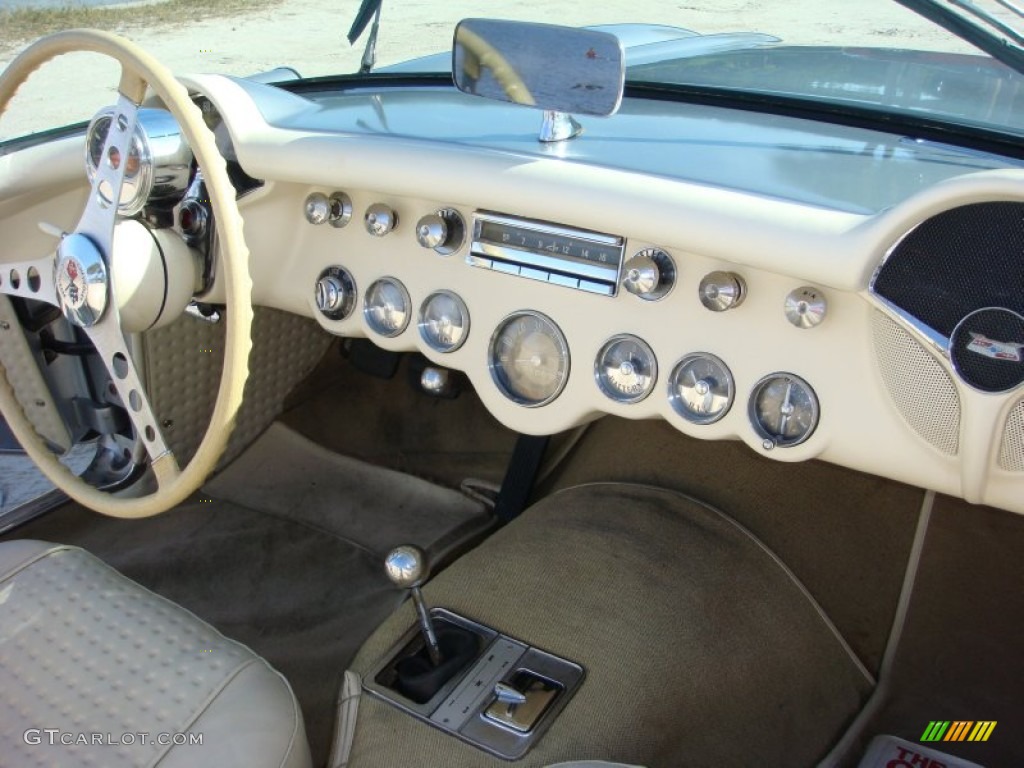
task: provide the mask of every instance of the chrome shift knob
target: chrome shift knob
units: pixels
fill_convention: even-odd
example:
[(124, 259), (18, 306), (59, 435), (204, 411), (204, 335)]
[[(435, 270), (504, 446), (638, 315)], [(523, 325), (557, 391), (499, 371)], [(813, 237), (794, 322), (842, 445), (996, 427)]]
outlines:
[(435, 667), (441, 663), (442, 658), (432, 621), (421, 591), (419, 587), (429, 577), (429, 572), (423, 551), (412, 545), (402, 545), (391, 550), (385, 558), (385, 568), (388, 577), (397, 588), (410, 590), (429, 657)]
[(410, 545), (402, 545), (391, 550), (385, 558), (385, 566), (388, 577), (397, 588), (407, 589), (420, 586), (430, 576), (424, 553), (417, 547)]

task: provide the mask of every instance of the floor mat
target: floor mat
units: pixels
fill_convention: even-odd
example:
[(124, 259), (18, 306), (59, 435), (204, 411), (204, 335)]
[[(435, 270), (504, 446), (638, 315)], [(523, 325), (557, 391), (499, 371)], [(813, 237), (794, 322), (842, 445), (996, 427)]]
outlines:
[(9, 538), (31, 538), (77, 544), (97, 555), (129, 577), (196, 613), (228, 636), (249, 646), (287, 676), (302, 706), (315, 765), (325, 763), (333, 729), (335, 699), (340, 677), (367, 635), (399, 605), (405, 596), (386, 581), (378, 549), (409, 541), (439, 551), (460, 531), (464, 534), (489, 523), (479, 506), (454, 493), (412, 478), (336, 457), (281, 427), (274, 427), (210, 487), (211, 491), (163, 515), (143, 520), (118, 520), (100, 516), (76, 505), (68, 505), (15, 531)]
[[(723, 515), (680, 494), (638, 485), (599, 483), (559, 492), (543, 500), (426, 585), (427, 602), (454, 610), (584, 666), (587, 676), (580, 690), (530, 753), (517, 766), (544, 766), (566, 760), (599, 758), (649, 766), (806, 766), (822, 758), (859, 709), (872, 686), (865, 671), (788, 571), (755, 539)], [(450, 768), (504, 764), (366, 695), (362, 696), (351, 766), (443, 765)], [(353, 666), (365, 674), (413, 621), (412, 611), (406, 605), (370, 637)]]
[(952, 726), (936, 746), (944, 752), (988, 767), (1024, 765), (1024, 744), (1019, 727), (1024, 721), (1024, 655), (1021, 651), (1021, 638), (1024, 633), (1024, 582), (1021, 577), (1021, 554), (1024, 550), (1024, 516), (939, 495), (936, 500), (902, 637), (894, 661), (889, 696), (868, 727), (867, 733), (888, 733), (920, 744), (932, 722), (997, 722), (985, 740), (960, 739)]

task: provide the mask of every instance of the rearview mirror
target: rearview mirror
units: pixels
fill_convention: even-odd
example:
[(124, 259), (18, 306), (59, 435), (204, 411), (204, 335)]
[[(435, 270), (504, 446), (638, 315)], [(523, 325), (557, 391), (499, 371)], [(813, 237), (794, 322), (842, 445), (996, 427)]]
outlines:
[(607, 116), (615, 113), (621, 103), (624, 79), (624, 55), (622, 46), (617, 36), (599, 31), (542, 24), (484, 19), (466, 19), (456, 27), (453, 48), (453, 77), (458, 90), (470, 94), (556, 112)]

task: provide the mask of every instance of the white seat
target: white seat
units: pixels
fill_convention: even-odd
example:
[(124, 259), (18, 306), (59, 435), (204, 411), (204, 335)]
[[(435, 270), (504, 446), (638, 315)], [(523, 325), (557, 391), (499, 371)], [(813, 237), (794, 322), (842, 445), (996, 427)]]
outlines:
[(137, 766), (158, 764), (163, 768), (190, 766), (304, 768), (311, 765), (301, 712), (287, 681), (251, 650), (227, 638), (188, 611), (134, 583), (80, 548), (22, 540), (0, 543), (0, 754), (3, 765), (56, 765)]

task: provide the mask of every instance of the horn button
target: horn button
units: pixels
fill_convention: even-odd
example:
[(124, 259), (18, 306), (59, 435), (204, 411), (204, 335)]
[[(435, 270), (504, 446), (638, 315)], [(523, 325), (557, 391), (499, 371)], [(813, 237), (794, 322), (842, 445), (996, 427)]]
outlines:
[(55, 283), (62, 312), (71, 323), (80, 327), (94, 326), (102, 317), (107, 306), (108, 290), (108, 272), (101, 253), (89, 237), (78, 232), (63, 238), (58, 249), (56, 264)]

